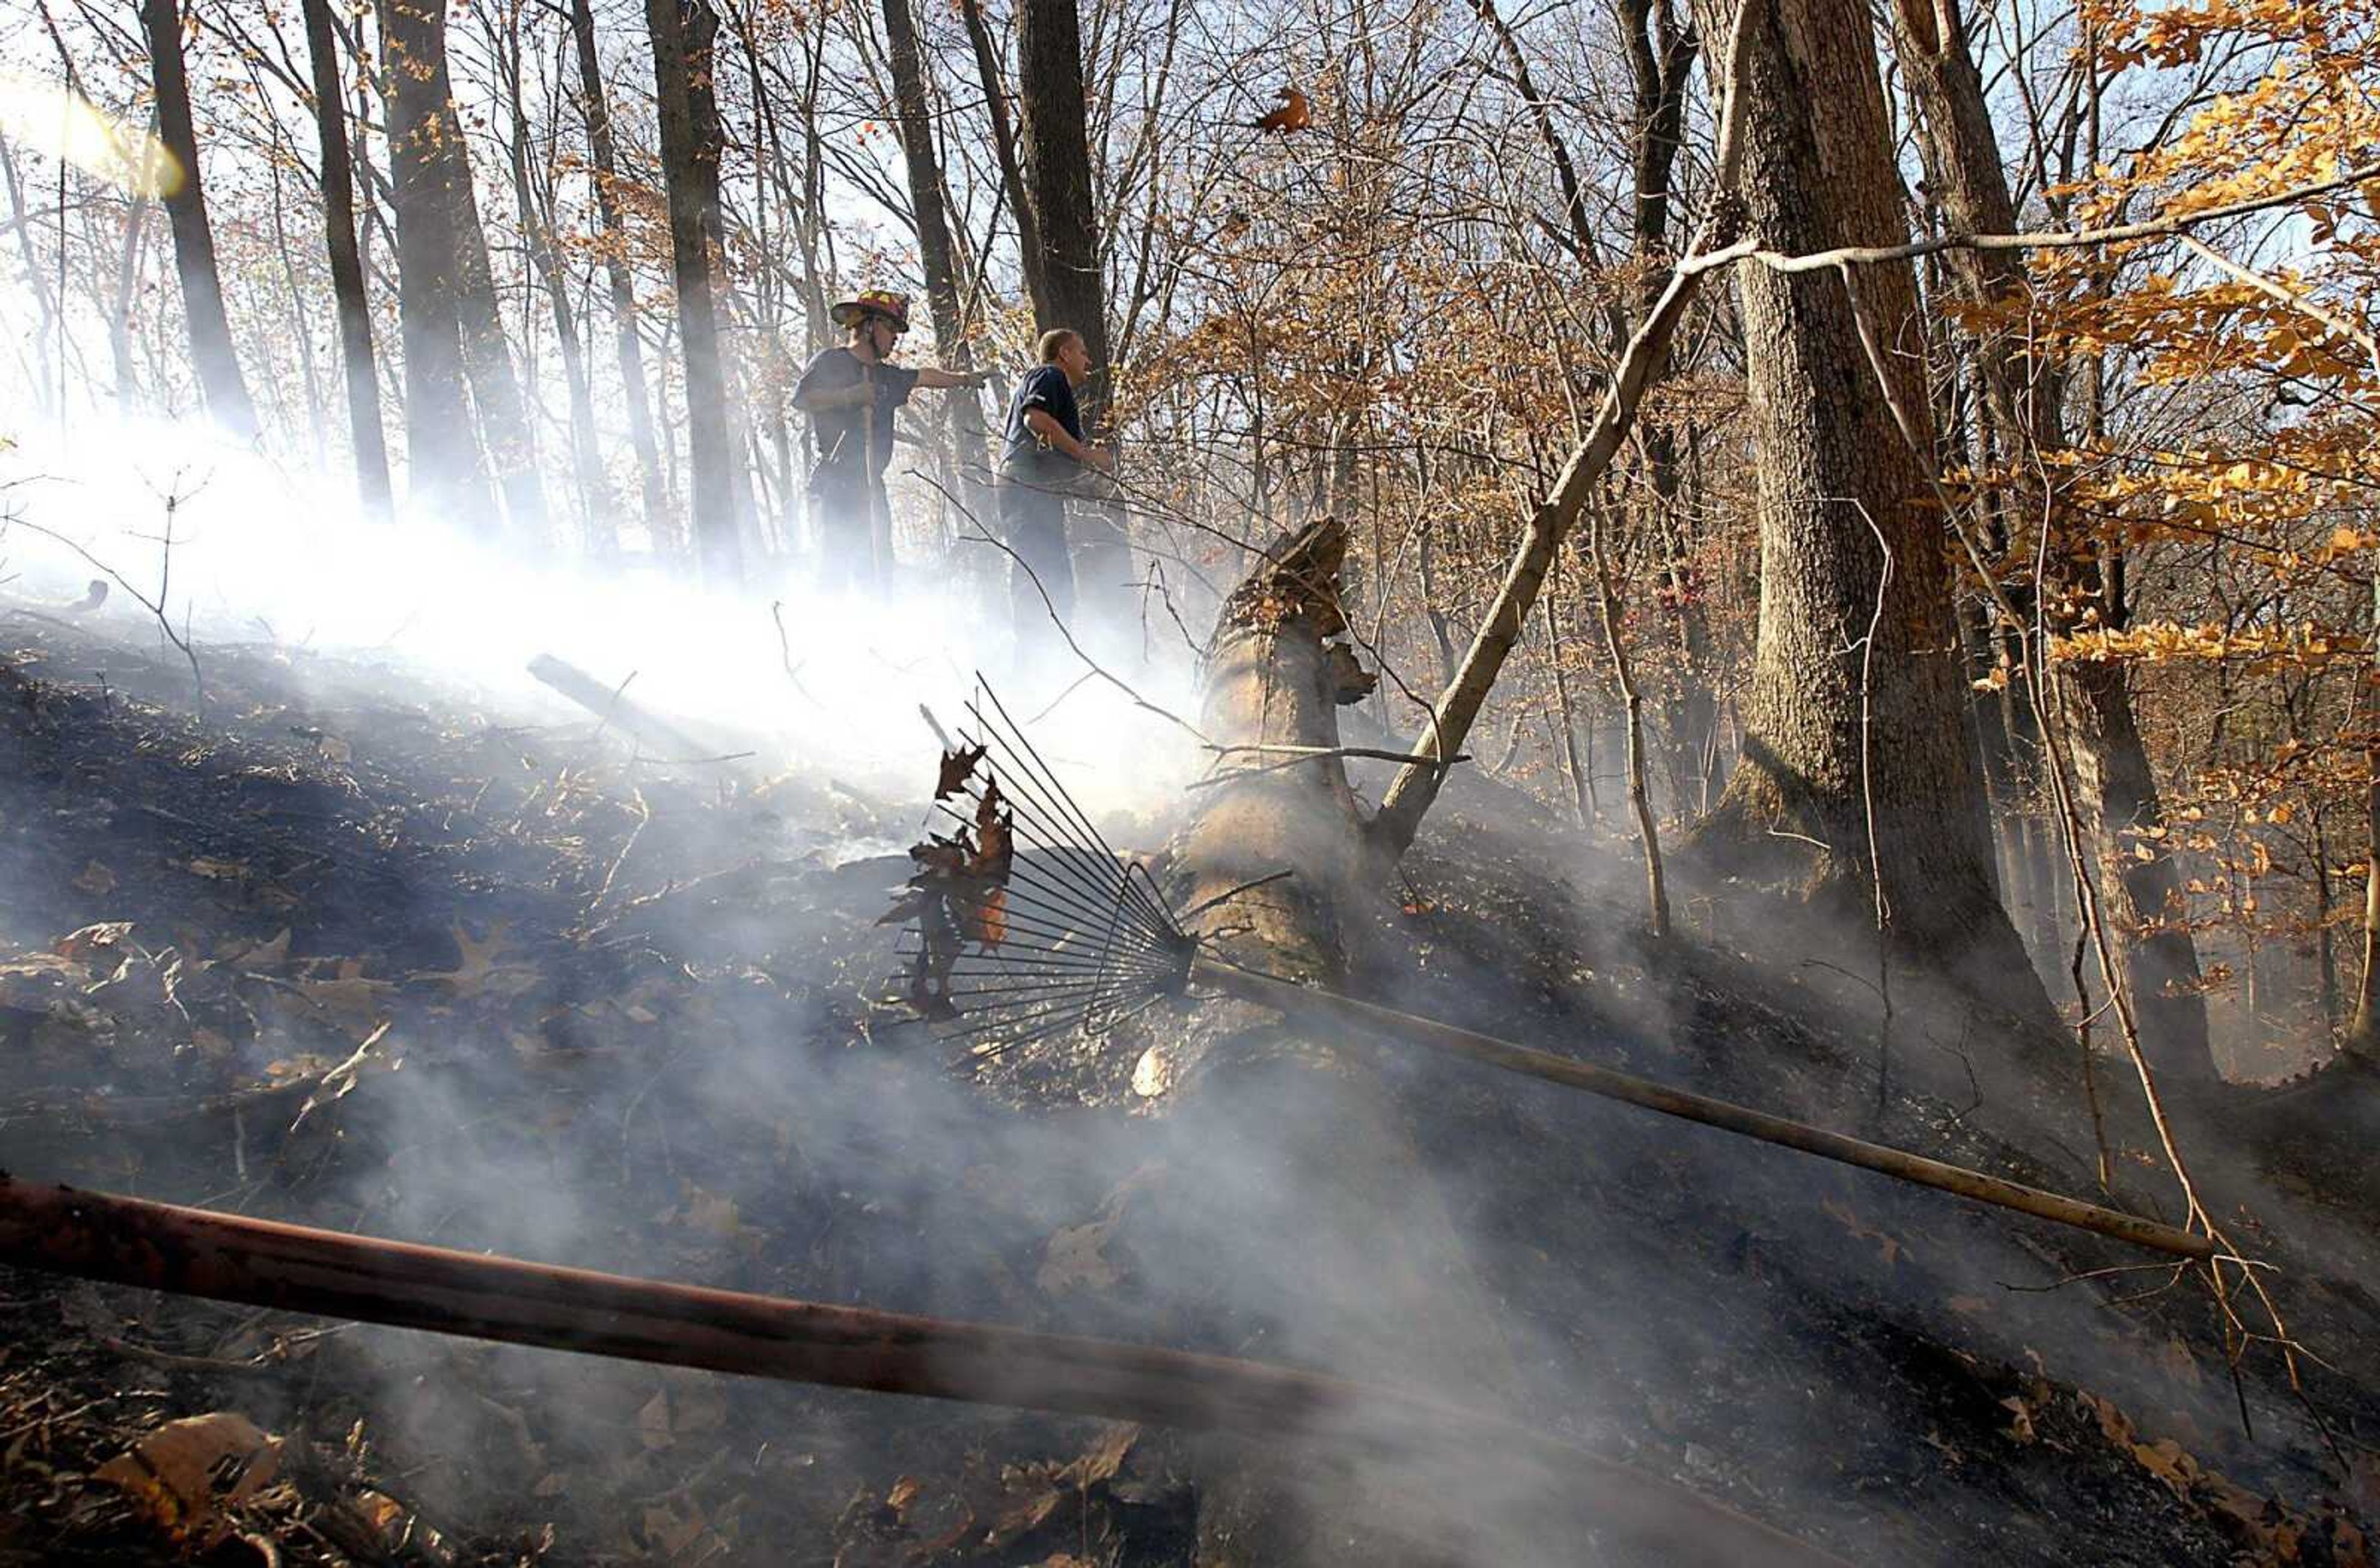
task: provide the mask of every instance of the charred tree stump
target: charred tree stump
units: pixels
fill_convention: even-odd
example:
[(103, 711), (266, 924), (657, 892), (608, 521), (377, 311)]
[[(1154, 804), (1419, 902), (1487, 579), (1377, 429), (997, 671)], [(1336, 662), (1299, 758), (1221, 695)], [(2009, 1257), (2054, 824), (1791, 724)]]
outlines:
[[(1173, 1246), (1228, 1251), (1206, 1263), (1220, 1298), (1201, 1303), (1231, 1338), (1352, 1378), (1375, 1376), (1483, 1409), (1507, 1407), (1516, 1380), (1500, 1330), (1378, 1065), (1304, 1023), (1244, 1002), (1205, 1004), (1184, 1036), (1159, 1048), (1172, 1111), (1215, 1130), (1196, 1146), (1220, 1150), (1213, 1169), (1174, 1174), (1155, 1208), (1189, 1227)], [(1238, 779), (1213, 791), (1172, 856), (1177, 907), (1188, 909), (1284, 869), (1293, 875), (1227, 898), (1199, 918), (1220, 957), (1292, 978), (1338, 986), (1348, 965), (1342, 920), (1375, 888), (1342, 760), (1325, 753), (1310, 762)], [(1217, 745), (1333, 748), (1338, 744), (1337, 707), (1369, 691), (1350, 656), (1330, 641), (1344, 629), (1337, 597), (1344, 526), (1327, 518), (1276, 549), (1230, 599), (1209, 651), (1202, 727)], [(1193, 1463), (1200, 1489), (1197, 1562), (1202, 1565), (1443, 1562), (1464, 1557), (1439, 1504), (1433, 1519), (1378, 1465), (1323, 1473), (1274, 1451), (1214, 1444)]]

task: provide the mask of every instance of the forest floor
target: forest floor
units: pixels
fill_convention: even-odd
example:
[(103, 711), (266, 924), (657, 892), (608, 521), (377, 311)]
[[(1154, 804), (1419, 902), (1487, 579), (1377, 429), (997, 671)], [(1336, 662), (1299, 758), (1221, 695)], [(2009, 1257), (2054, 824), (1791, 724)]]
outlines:
[[(384, 662), (263, 645), (206, 647), (203, 711), (178, 654), (0, 602), (0, 1165), (12, 1173), (359, 1232), (823, 1301), (1167, 1342), (1166, 1260), (1135, 1252), (1136, 1177), (1160, 1123), (1133, 1088), (1136, 1043), (1055, 1039), (970, 1069), (871, 1001), (891, 965), (881, 915), (924, 809), (932, 744), (921, 729), (917, 797), (885, 801), (794, 763), (652, 761), (574, 709), (465, 691)], [(1430, 1063), (1398, 1069), (1414, 1124), (1526, 1373), (1520, 1419), (1691, 1487), (1860, 1562), (2368, 1562), (2380, 1506), (2380, 1340), (2370, 1222), (2240, 1165), (2225, 1212), (2277, 1265), (2276, 1293), (2306, 1346), (2301, 1398), (2271, 1346), (2251, 1345), (2232, 1375), (2212, 1301), (2110, 1244), (1613, 1107)], [(1196, 1498), (1185, 1443), (1157, 1428), (796, 1387), (500, 1347), (0, 1270), (0, 1562), (1087, 1564), (1187, 1562)], [(1815, 990), (1691, 936), (1652, 954), (1632, 938), (1625, 870), (1548, 856), (1540, 835), (1451, 794), (1362, 948), (1365, 988), (1385, 1000), (2031, 1180), (2070, 1185), (2068, 1168), (1922, 1070), (1877, 1099), (1872, 1043)], [(1447, 1466), (1447, 1512), (1463, 1512), (1464, 1472)]]

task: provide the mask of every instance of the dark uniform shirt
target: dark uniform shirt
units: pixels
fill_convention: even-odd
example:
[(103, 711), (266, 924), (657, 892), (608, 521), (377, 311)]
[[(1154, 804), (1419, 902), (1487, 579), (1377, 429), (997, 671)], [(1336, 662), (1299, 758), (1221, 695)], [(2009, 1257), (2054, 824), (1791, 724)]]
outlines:
[[(920, 376), (917, 371), (879, 362), (873, 366), (875, 396), (872, 409), (860, 406), (822, 409), (811, 414), (820, 471), (880, 480), (892, 458), (894, 438), (894, 411), (909, 398)], [(794, 394), (797, 403), (808, 394), (846, 388), (860, 381), (867, 369), (846, 347), (832, 347), (820, 352), (804, 371)], [(873, 472), (867, 472), (868, 438), (866, 421), (872, 410), (875, 422)]]
[(1085, 439), (1079, 408), (1072, 385), (1061, 367), (1046, 364), (1036, 368), (1021, 380), (1013, 395), (1005, 429), (1004, 460), (1008, 465), (1024, 466), (1053, 462), (1074, 467), (1074, 459), (1047, 447), (1026, 422), (1027, 412), (1038, 408), (1048, 412), (1079, 443)]

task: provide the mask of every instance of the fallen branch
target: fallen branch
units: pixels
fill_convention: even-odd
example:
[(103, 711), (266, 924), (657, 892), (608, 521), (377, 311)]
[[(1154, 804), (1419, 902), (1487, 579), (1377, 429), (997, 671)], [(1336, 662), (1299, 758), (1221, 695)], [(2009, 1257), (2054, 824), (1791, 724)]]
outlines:
[(1527, 1428), (1409, 1394), (1255, 1361), (665, 1282), (369, 1237), (0, 1177), (0, 1262), (117, 1283), (506, 1343), (795, 1381), (1158, 1423), (1352, 1450), (1389, 1461), (1489, 1448), (1542, 1469), (1553, 1501), (1590, 1501), (1597, 1527), (1682, 1563), (1818, 1564), (1839, 1560), (1664, 1479), (1570, 1447)]

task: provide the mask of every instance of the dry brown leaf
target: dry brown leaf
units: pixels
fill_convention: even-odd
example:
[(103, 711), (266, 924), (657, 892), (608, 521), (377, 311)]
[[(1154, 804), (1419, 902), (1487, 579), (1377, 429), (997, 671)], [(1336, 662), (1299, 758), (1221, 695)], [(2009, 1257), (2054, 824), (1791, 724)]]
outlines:
[(119, 946), (133, 929), (133, 921), (112, 921), (92, 924), (75, 930), (53, 944), (51, 952), (71, 963), (91, 966), (95, 959)]
[(229, 1530), (228, 1512), (240, 1506), (268, 1484), (277, 1472), (279, 1444), (241, 1414), (218, 1412), (170, 1422), (152, 1432), (125, 1453), (92, 1471), (93, 1477), (123, 1489), (176, 1541), (210, 1547)]
[(516, 995), (537, 983), (537, 970), (528, 966), (497, 964), (496, 955), (509, 949), (506, 925), (500, 923), (491, 928), (486, 939), (474, 940), (466, 928), (458, 924), (451, 931), (460, 954), (457, 967), (449, 971), (429, 971), (417, 974), (412, 978), (445, 983), (458, 1001), (475, 998), (484, 991), (499, 995)]
[(2004, 1434), (2021, 1445), (2028, 1445), (2037, 1440), (2031, 1407), (2020, 1395), (2010, 1395), (2000, 1402), (2001, 1407), (2011, 1412), (2011, 1420)]
[(1049, 1240), (1035, 1282), (1043, 1293), (1054, 1296), (1078, 1290), (1106, 1291), (1122, 1282), (1123, 1272), (1102, 1254), (1117, 1221), (1111, 1214), (1084, 1224), (1060, 1230)]
[(1295, 86), (1286, 85), (1276, 91), (1275, 97), (1281, 101), (1281, 106), (1267, 112), (1254, 122), (1254, 128), (1285, 134), (1305, 128), (1310, 124), (1311, 111), (1306, 95)]
[(180, 868), (197, 876), (209, 880), (233, 881), (247, 881), (254, 875), (253, 869), (247, 863), (209, 857), (195, 857), (186, 862), (178, 863)]
[(1887, 1266), (1895, 1265), (1908, 1250), (1896, 1238), (1865, 1224), (1849, 1206), (1831, 1198), (1822, 1200), (1822, 1210), (1840, 1223), (1855, 1237), (1876, 1243)]
[(292, 935), (290, 928), (284, 928), (271, 940), (249, 948), (231, 960), (232, 967), (249, 971), (278, 968), (287, 962)]

